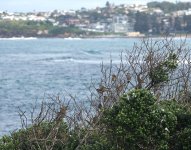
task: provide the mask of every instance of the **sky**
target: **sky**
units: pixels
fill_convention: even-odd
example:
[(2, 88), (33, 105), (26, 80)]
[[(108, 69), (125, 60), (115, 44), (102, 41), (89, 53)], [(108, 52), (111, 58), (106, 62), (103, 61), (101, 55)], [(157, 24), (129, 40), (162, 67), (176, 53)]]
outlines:
[[(20, 12), (37, 11), (49, 11), (57, 9), (60, 10), (66, 10), (75, 9), (73, 10), (79, 9), (82, 7), (90, 8), (94, 8), (98, 6), (104, 6), (107, 0), (0, 0), (0, 11), (16, 12)], [(110, 3), (119, 4), (145, 4), (148, 2), (153, 1), (157, 1), (155, 0), (109, 0)], [(181, 1), (189, 1), (187, 0), (165, 0), (168, 1), (172, 2)], [(159, 1), (164, 1), (162, 0), (156, 0)]]

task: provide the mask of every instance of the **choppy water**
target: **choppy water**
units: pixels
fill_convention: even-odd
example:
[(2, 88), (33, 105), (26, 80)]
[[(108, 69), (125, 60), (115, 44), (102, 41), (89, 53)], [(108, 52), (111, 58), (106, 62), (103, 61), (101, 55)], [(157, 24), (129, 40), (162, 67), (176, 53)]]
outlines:
[(102, 61), (106, 64), (110, 62), (110, 57), (116, 64), (120, 59), (120, 52), (124, 50), (129, 49), (133, 46), (133, 43), (139, 41), (138, 39), (84, 39), (78, 40), (56, 39), (30, 39), (26, 40), (22, 39), (0, 39), (0, 135), (6, 134), (11, 131), (20, 127), (20, 122), (18, 114), (18, 107), (28, 110), (36, 100), (40, 102), (44, 96), (44, 94), (54, 94), (61, 93), (65, 90), (75, 95), (83, 96), (86, 87), (90, 82), (91, 78), (98, 79), (100, 74), (100, 65)]
[(120, 63), (120, 53), (125, 50), (132, 49), (134, 42), (140, 42), (140, 39), (88, 39), (78, 39), (74, 40), (68, 39), (35, 39), (31, 38), (27, 39), (18, 39), (16, 38), (12, 39), (0, 39), (0, 136), (4, 135), (20, 127), (20, 120), (18, 114), (18, 107), (28, 111), (36, 101), (40, 103), (45, 95), (50, 95), (64, 92), (65, 90), (81, 98), (86, 95), (85, 91), (91, 80), (92, 77), (95, 80), (100, 78), (100, 65), (103, 61), (104, 64), (110, 63), (111, 57), (114, 63)]

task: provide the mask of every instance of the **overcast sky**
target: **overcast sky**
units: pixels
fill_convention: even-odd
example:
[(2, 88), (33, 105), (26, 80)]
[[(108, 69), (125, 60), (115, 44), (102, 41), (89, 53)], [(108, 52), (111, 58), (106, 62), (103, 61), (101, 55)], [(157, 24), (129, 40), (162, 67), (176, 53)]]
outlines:
[[(62, 10), (77, 9), (81, 8), (82, 7), (90, 8), (94, 8), (98, 6), (104, 6), (107, 0), (0, 0), (0, 11), (19, 12), (34, 11), (32, 10), (41, 11), (46, 11), (58, 9)], [(157, 1), (155, 0), (110, 0), (110, 3), (121, 4), (136, 4), (145, 3), (152, 1)], [(167, 0), (165, 1), (176, 2), (176, 0), (175, 0)], [(177, 0), (180, 1), (189, 1), (187, 0)], [(164, 1), (162, 0), (156, 0), (159, 1)]]

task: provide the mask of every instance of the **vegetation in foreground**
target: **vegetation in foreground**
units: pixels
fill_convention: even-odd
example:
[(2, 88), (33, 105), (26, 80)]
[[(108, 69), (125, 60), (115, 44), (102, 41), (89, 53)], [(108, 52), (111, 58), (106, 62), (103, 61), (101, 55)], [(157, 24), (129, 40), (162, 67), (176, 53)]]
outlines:
[[(13, 133), (9, 136), (3, 136), (0, 140), (0, 149), (5, 150), (27, 150), (31, 149), (46, 150), (133, 150), (141, 149), (154, 150), (191, 150), (191, 129), (190, 78), (191, 65), (189, 49), (185, 45), (185, 40), (178, 43), (169, 38), (158, 41), (150, 39), (142, 41), (141, 45), (135, 45), (132, 52), (128, 51), (125, 56), (121, 56), (121, 64), (114, 66), (111, 61), (110, 66), (106, 66), (101, 68), (102, 76), (99, 85), (93, 84), (89, 87), (90, 95), (88, 101), (80, 103), (77, 99), (71, 96), (70, 105), (67, 101), (62, 101), (59, 96), (53, 97), (51, 103), (42, 103), (40, 111), (35, 117), (27, 118), (24, 112), (20, 113), (21, 120), (23, 128)], [(26, 123), (31, 120), (30, 126)], [(33, 110), (31, 117), (35, 114)]]

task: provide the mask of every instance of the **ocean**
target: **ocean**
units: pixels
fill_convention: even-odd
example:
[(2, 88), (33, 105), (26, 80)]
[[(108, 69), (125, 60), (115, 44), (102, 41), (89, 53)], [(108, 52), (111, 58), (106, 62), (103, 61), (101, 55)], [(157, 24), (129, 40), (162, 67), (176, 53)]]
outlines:
[[(87, 89), (93, 79), (95, 83), (100, 81), (101, 69), (101, 64), (108, 65), (111, 59), (114, 64), (119, 64), (120, 60), (120, 56), (122, 52), (127, 52), (132, 49), (134, 43), (140, 43), (142, 39), (132, 38), (109, 38), (87, 39), (62, 39), (54, 38), (50, 39), (22, 38), (12, 38), (10, 39), (0, 39), (0, 136), (4, 135), (21, 128), (21, 124), (18, 112), (19, 112), (19, 108), (29, 114), (34, 104), (39, 104), (47, 97), (54, 95), (64, 95), (65, 93), (69, 93), (77, 97), (77, 100), (82, 101), (86, 99), (87, 94)], [(191, 40), (188, 38), (187, 43)]]
[(77, 97), (81, 100), (85, 99), (86, 92), (91, 80), (98, 81), (100, 77), (101, 63), (106, 65), (109, 64), (112, 58), (113, 63), (120, 63), (120, 54), (125, 51), (133, 47), (134, 42), (140, 42), (140, 39), (122, 39), (118, 38), (106, 39), (102, 38), (98, 39), (60, 39), (54, 38), (54, 39), (16, 38), (12, 38), (10, 39), (0, 39), (0, 136), (7, 134), (21, 127), (20, 119), (18, 114), (19, 108), (26, 112), (30, 113), (30, 110), (35, 103), (40, 104), (43, 99), (48, 96), (60, 94), (67, 92)]

